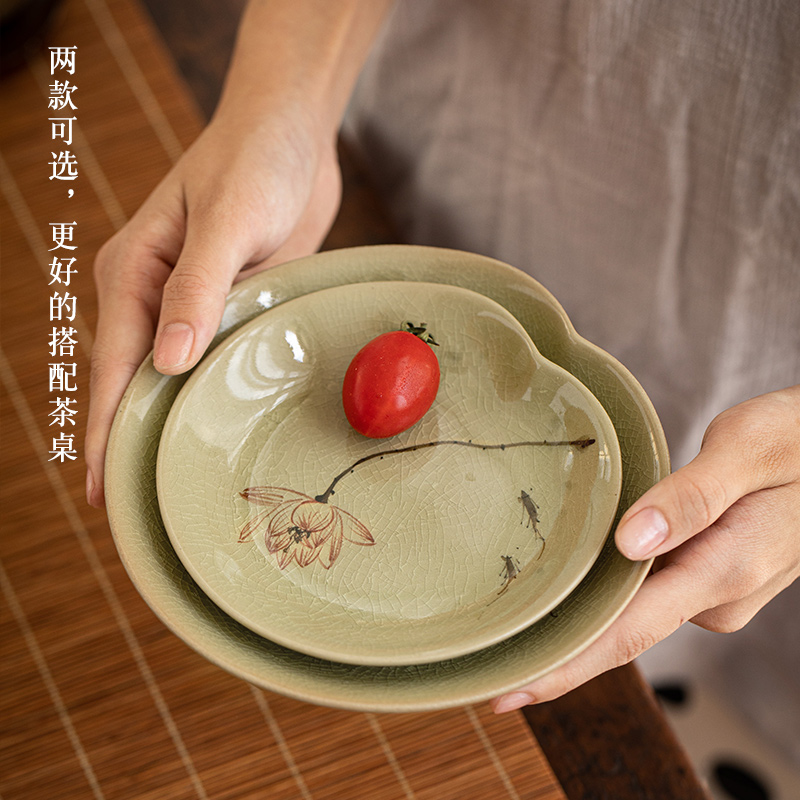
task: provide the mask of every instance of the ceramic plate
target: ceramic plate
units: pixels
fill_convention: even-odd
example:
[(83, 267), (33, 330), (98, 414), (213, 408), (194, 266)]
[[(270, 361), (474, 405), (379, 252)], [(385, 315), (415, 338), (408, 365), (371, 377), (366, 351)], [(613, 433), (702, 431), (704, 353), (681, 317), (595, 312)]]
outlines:
[[(175, 401), (163, 431), (158, 460), (158, 496), (163, 519), (178, 556), (195, 580), (222, 609), (257, 633), (301, 652), (346, 663), (373, 665), (429, 663), (472, 652), (508, 637), (545, 615), (575, 588), (600, 552), (615, 516), (621, 482), (620, 453), (612, 423), (596, 398), (568, 372), (542, 357), (514, 316), (489, 298), (461, 287), (414, 282), (360, 283), (311, 293), (266, 312), (225, 341), (199, 366)], [(384, 440), (369, 439), (353, 430), (342, 411), (341, 386), (348, 364), (363, 345), (380, 334), (424, 321), (434, 340), (442, 376), (436, 400), (424, 418), (407, 431)]]
[[(391, 712), (430, 710), (479, 702), (512, 690), (542, 676), (577, 655), (608, 628), (632, 598), (650, 568), (650, 562), (630, 562), (617, 551), (611, 536), (586, 577), (564, 602), (538, 622), (505, 641), (472, 654), (427, 665), (373, 667), (346, 665), (301, 654), (257, 635), (222, 611), (196, 584), (177, 557), (160, 518), (156, 489), (156, 454), (165, 419), (186, 377), (166, 377), (155, 371), (149, 356), (134, 377), (118, 411), (107, 452), (106, 497), (110, 524), (120, 556), (138, 590), (161, 620), (178, 636), (212, 662), (259, 687), (317, 704), (362, 711)], [(216, 344), (263, 311), (296, 297), (336, 285), (383, 280), (432, 281), (467, 287), (497, 301), (518, 319), (544, 356), (573, 373), (601, 401), (614, 425), (622, 453), (623, 481), (617, 519), (643, 492), (670, 472), (665, 438), (651, 402), (629, 371), (605, 352), (578, 336), (558, 302), (538, 282), (515, 268), (492, 259), (459, 251), (412, 246), (378, 246), (331, 251), (292, 262), (259, 274), (238, 285), (230, 294)]]

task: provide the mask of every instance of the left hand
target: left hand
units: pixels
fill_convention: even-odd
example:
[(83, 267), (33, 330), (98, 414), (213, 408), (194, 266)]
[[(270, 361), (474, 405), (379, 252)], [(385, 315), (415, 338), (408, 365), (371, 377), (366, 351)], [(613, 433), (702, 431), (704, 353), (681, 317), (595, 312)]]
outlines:
[(653, 569), (632, 601), (607, 631), (573, 660), (527, 686), (491, 701), (494, 712), (500, 713), (556, 698), (605, 671), (629, 662), (689, 620), (710, 631), (733, 632), (743, 627), (767, 603), (800, 576), (800, 385), (751, 399), (720, 414), (708, 428), (699, 454), (693, 461), (650, 488), (623, 516), (615, 534), (618, 549), (632, 561), (657, 557)]

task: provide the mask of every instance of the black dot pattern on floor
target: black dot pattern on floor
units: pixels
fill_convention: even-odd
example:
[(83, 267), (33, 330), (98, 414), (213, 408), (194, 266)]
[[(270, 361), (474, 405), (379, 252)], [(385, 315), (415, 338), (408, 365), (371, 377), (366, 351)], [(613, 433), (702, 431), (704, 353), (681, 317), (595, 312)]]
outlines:
[(688, 684), (677, 682), (654, 684), (653, 689), (657, 697), (664, 703), (673, 706), (680, 706), (685, 704), (691, 699)]
[(712, 776), (718, 787), (726, 793), (733, 800), (770, 800), (771, 795), (764, 781), (743, 765), (728, 761), (719, 761), (712, 766)]

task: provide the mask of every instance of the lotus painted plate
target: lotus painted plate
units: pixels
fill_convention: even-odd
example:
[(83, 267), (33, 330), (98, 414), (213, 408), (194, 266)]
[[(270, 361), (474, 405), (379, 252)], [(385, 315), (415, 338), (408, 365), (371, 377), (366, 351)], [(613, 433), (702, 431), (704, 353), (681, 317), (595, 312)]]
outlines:
[[(613, 425), (599, 401), (571, 374), (540, 355), (524, 329), (509, 312), (485, 296), (462, 288), (426, 282), (359, 283), (312, 293), (265, 312), (219, 346), (195, 372), (174, 403), (162, 435), (158, 461), (158, 493), (162, 517), (179, 558), (209, 597), (230, 615), (260, 635), (309, 655), (355, 665), (426, 664), (473, 652), (511, 636), (547, 614), (575, 588), (599, 555), (615, 516), (622, 478), (620, 452)], [(341, 406), (341, 385), (348, 364), (359, 349), (378, 334), (423, 322), (435, 340), (442, 378), (433, 408), (413, 428), (385, 440), (368, 439), (350, 428)]]

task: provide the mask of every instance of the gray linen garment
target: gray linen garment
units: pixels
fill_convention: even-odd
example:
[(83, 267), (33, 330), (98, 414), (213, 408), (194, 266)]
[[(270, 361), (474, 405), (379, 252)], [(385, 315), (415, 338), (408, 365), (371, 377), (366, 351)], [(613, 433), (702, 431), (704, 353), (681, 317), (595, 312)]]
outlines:
[[(581, 334), (617, 356), (645, 386), (663, 421), (676, 468), (696, 454), (706, 426), (717, 413), (749, 397), (800, 382), (800, 5), (797, 1), (597, 0), (588, 3), (546, 0), (400, 0), (362, 74), (342, 131), (359, 149), (405, 241), (460, 248), (494, 256), (530, 273), (556, 295)], [(713, 646), (729, 648), (749, 639), (745, 682), (767, 682), (791, 709), (782, 733), (800, 763), (800, 693), (794, 673), (779, 666), (788, 648), (800, 664), (798, 584), (780, 595), (761, 639), (757, 621)]]

